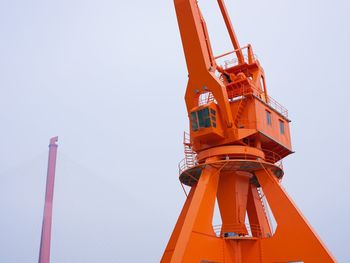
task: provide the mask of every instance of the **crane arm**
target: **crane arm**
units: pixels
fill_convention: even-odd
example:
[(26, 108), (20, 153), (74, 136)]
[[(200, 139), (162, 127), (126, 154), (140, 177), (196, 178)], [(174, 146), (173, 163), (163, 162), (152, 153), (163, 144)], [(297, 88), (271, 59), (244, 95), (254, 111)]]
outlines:
[(224, 2), (223, 0), (217, 0), (223, 17), (225, 22), (226, 27), (228, 32), (233, 46), (238, 59), (239, 64), (245, 63), (244, 62), (244, 57), (237, 38), (232, 25), (231, 21)]
[(196, 0), (174, 0), (175, 7), (186, 60), (189, 75), (189, 79), (185, 97), (188, 113), (192, 109), (197, 106), (196, 102), (200, 94), (208, 91), (212, 92), (222, 111), (222, 115), (228, 127), (231, 127), (233, 123), (233, 119), (228, 100), (227, 92), (225, 86), (215, 74), (217, 68), (213, 54), (207, 29), (204, 19), (200, 11), (198, 4)]

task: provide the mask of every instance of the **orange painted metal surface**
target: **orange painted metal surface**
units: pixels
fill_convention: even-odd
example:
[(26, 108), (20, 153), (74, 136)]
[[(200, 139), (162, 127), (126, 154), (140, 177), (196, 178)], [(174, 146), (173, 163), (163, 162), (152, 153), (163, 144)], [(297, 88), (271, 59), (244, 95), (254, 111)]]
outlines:
[[(206, 24), (197, 0), (174, 0), (175, 7), (188, 69), (189, 77), (185, 98), (190, 124), (190, 134), (184, 136), (185, 158), (179, 165), (180, 182), (190, 187), (190, 191), (160, 262), (335, 262), (335, 260), (281, 186), (283, 174), (282, 159), (292, 153), (288, 113), (284, 107), (268, 95), (263, 68), (254, 55), (251, 45), (240, 47), (223, 0), (217, 0), (232, 43), (233, 51), (214, 57)], [(222, 222), (220, 226), (212, 226), (214, 208), (217, 200)], [(268, 206), (270, 208), (277, 225), (274, 232)], [(224, 62), (220, 64), (223, 58), (228, 58)]]

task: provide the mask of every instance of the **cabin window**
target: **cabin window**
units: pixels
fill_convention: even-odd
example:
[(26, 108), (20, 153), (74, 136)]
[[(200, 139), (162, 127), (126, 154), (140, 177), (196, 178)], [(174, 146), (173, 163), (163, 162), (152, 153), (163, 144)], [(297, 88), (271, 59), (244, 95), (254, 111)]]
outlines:
[(209, 108), (205, 108), (201, 110), (200, 109), (197, 113), (198, 115), (199, 127), (202, 128), (206, 128), (211, 126), (209, 112)]
[(283, 134), (285, 133), (285, 128), (284, 121), (280, 120), (279, 119), (280, 133)]
[(191, 118), (192, 129), (193, 131), (197, 131), (198, 129), (198, 125), (197, 116), (196, 112), (191, 112), (190, 117), (191, 115), (190, 119)]
[(268, 111), (266, 111), (266, 117), (267, 123), (268, 125), (272, 125), (271, 113)]
[[(207, 128), (211, 127), (211, 118), (213, 118), (213, 114), (209, 114), (214, 112), (210, 111), (209, 112), (209, 108), (205, 108), (195, 112), (191, 112), (190, 117), (192, 129), (194, 131), (196, 131), (201, 128)], [(215, 125), (214, 127), (216, 127), (216, 122)], [(214, 119), (216, 120), (215, 116)], [(214, 113), (215, 115), (215, 110)]]

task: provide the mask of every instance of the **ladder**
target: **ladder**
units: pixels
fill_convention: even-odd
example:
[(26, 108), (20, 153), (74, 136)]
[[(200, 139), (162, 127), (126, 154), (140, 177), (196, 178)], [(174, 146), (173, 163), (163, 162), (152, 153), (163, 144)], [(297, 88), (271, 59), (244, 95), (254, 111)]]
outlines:
[(195, 164), (196, 166), (196, 154), (193, 150), (191, 146), (190, 137), (189, 133), (185, 132), (184, 133), (183, 141), (185, 158), (185, 163), (188, 168), (193, 167)]
[(259, 187), (257, 187), (258, 194), (260, 198), (264, 212), (268, 222), (269, 222), (270, 228), (272, 233), (274, 232), (271, 218), (269, 211), (267, 207), (267, 205), (266, 200), (261, 188)]
[(237, 109), (234, 121), (235, 126), (239, 128), (238, 125), (242, 115), (245, 107), (247, 103), (247, 97), (243, 96), (242, 97), (240, 100), (239, 105)]

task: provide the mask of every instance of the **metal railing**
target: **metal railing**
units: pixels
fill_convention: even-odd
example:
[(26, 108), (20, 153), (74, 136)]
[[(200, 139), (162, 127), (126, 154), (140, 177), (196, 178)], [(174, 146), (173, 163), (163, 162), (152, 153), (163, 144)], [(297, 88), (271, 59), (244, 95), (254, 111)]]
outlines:
[[(251, 46), (248, 45), (241, 48), (215, 57), (218, 65), (220, 65), (224, 69), (238, 65), (239, 61), (237, 55), (239, 51), (243, 54), (244, 62), (248, 64), (254, 63), (257, 59), (256, 55), (254, 54)], [(282, 105), (276, 101), (276, 100), (269, 96), (267, 96), (253, 87), (252, 88), (260, 95), (264, 95), (260, 99), (265, 103), (285, 117), (288, 118), (288, 110)], [(229, 94), (229, 97), (232, 98), (237, 96), (248, 95), (243, 91), (239, 89), (235, 89), (237, 90), (232, 92), (237, 94)], [(236, 53), (236, 56), (230, 59), (223, 59), (231, 55)], [(249, 93), (249, 90), (246, 91)], [(208, 103), (212, 101), (208, 101)]]
[[(267, 105), (274, 110), (279, 113), (286, 118), (288, 118), (288, 111), (285, 107), (270, 96), (266, 95), (254, 87), (252, 86), (248, 88), (246, 87), (245, 87), (233, 89), (228, 91), (228, 98), (229, 96), (231, 102), (236, 100), (240, 97), (249, 95), (253, 95), (257, 98), (262, 102)], [(208, 104), (212, 102), (216, 103), (216, 100), (212, 92), (208, 91), (207, 92), (200, 94), (198, 98), (195, 99), (195, 103), (198, 103), (198, 106), (200, 106)], [(228, 84), (227, 87), (230, 87), (230, 84)], [(255, 93), (260, 95), (259, 96), (255, 95)]]
[[(238, 65), (240, 62), (237, 56), (237, 53), (240, 52), (242, 53), (244, 61), (243, 62), (250, 64), (254, 62), (256, 59), (255, 53), (254, 55), (252, 49), (253, 48), (249, 45), (244, 46), (244, 47), (225, 53), (214, 58), (217, 64), (222, 66), (221, 67), (224, 69), (228, 69), (226, 68), (231, 67)], [(228, 59), (226, 58), (232, 55), (232, 54), (236, 54), (236, 56), (232, 58), (232, 57)]]
[(288, 110), (274, 99), (272, 97), (268, 96), (267, 95), (268, 99), (267, 102), (264, 102), (267, 104), (272, 108), (278, 112), (285, 117), (288, 118)]
[[(248, 223), (246, 223), (244, 224), (247, 230), (248, 234), (243, 236), (246, 237), (253, 237), (253, 233), (256, 233), (256, 236), (261, 236), (262, 234), (262, 230), (260, 226), (258, 225), (252, 225)], [(213, 225), (213, 229), (216, 236), (219, 237), (223, 237), (223, 234), (225, 234), (225, 229), (222, 229), (222, 225), (220, 224), (218, 225)], [(234, 227), (237, 227), (238, 225), (237, 226), (235, 225)]]
[(264, 153), (265, 157), (265, 161), (273, 164), (277, 166), (283, 170), (283, 163), (282, 159), (280, 155), (272, 151), (266, 149), (262, 149), (262, 150)]
[(198, 106), (200, 106), (208, 104), (212, 102), (216, 102), (216, 101), (212, 93), (212, 92), (207, 91), (209, 92), (206, 92), (199, 95), (198, 100)]
[(183, 138), (184, 152), (185, 158), (181, 160), (178, 166), (179, 170), (179, 174), (180, 172), (186, 170), (196, 165), (197, 165), (197, 157), (196, 159), (197, 154), (193, 151), (191, 146), (190, 135), (188, 132), (184, 131)]
[[(283, 170), (283, 161), (280, 155), (272, 151), (265, 149), (261, 149), (264, 153), (264, 161), (275, 165), (281, 169)], [(180, 174), (181, 174), (185, 171), (199, 164), (197, 159), (197, 155), (194, 151), (190, 161), (187, 160), (188, 156), (188, 153), (185, 158), (180, 161), (178, 165), (179, 173)], [(222, 160), (238, 160), (257, 161), (263, 161), (259, 158), (255, 157), (251, 155), (243, 154), (235, 154), (231, 156), (229, 155), (224, 155), (222, 156)]]
[(191, 165), (190, 166), (186, 160), (186, 158), (185, 158), (181, 160), (178, 165), (179, 173), (180, 174), (182, 174), (182, 172), (191, 168), (197, 164)]
[[(228, 93), (228, 97), (233, 99), (230, 101), (234, 100), (238, 97), (242, 96), (253, 95), (259, 99), (262, 102), (268, 105), (268, 106), (276, 111), (286, 118), (288, 118), (288, 110), (282, 105), (273, 98), (267, 95), (259, 90), (255, 87), (253, 86), (248, 87), (250, 88), (244, 87), (229, 90)], [(227, 87), (230, 87), (230, 84), (228, 84)], [(259, 94), (258, 96), (254, 94)]]

